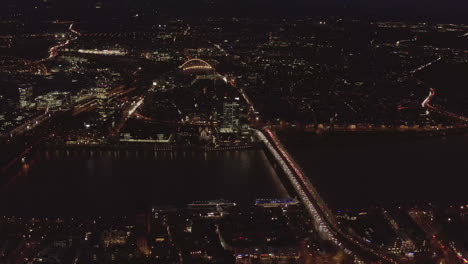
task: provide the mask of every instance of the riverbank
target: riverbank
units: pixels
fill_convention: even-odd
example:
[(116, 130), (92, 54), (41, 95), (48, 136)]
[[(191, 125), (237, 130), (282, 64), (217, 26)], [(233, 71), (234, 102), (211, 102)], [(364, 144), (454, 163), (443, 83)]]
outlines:
[(45, 144), (39, 148), (45, 150), (49, 149), (50, 150), (113, 150), (148, 150), (169, 152), (184, 151), (210, 151), (225, 151), (246, 150), (258, 148), (260, 146), (257, 144), (236, 145), (228, 146), (220, 146), (190, 145), (183, 145), (161, 144), (78, 144), (72, 144), (74, 145), (66, 144)]

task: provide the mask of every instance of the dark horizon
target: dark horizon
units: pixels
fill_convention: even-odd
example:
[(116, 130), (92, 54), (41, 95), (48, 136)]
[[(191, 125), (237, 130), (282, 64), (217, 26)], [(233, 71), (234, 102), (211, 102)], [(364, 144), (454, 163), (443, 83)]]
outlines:
[(183, 16), (247, 16), (268, 17), (275, 16), (279, 17), (312, 16), (336, 16), (352, 18), (376, 20), (398, 20), (447, 23), (468, 23), (466, 12), (468, 8), (468, 2), (459, 0), (443, 1), (406, 1), (402, 0), (392, 1), (348, 0), (315, 1), (297, 0), (287, 1), (279, 0), (275, 1), (267, 0), (242, 1), (226, 0), (168, 0), (160, 1), (138, 0), (119, 0), (115, 1), (105, 0), (66, 1), (58, 0), (41, 1), (31, 0), (6, 0), (3, 12), (8, 13), (11, 9), (17, 10), (37, 12), (45, 7), (53, 9), (52, 13), (56, 15), (87, 15), (82, 13), (83, 9), (94, 8), (97, 4), (107, 9), (111, 9), (115, 12), (124, 14), (133, 12), (139, 9), (156, 9), (162, 12)]

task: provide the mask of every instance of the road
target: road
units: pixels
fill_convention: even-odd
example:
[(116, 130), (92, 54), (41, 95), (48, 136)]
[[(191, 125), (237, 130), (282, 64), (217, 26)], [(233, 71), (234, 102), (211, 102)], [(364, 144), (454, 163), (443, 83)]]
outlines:
[(409, 212), (410, 216), (417, 225), (430, 237), (432, 237), (431, 244), (443, 252), (444, 259), (446, 260), (446, 263), (468, 263), (468, 259), (463, 255), (463, 251), (456, 247), (455, 243), (448, 243), (449, 239), (443, 239), (442, 236), (434, 225), (432, 218), (432, 214), (428, 213), (424, 211), (415, 209)]
[(22, 135), (28, 131), (33, 129), (40, 125), (51, 118), (52, 114), (47, 112), (44, 113), (39, 115), (31, 120), (28, 120), (19, 126), (10, 131), (10, 137), (12, 137), (12, 138), (17, 136)]
[(413, 75), (418, 72), (428, 67), (429, 67), (435, 63), (441, 60), (442, 58), (443, 57), (438, 57), (437, 59), (423, 65), (422, 65), (419, 67), (411, 71), (410, 73)]
[(263, 131), (255, 130), (254, 131), (258, 139), (262, 141), (280, 165), (314, 221), (316, 229), (322, 238), (332, 241), (334, 243), (348, 254), (358, 259), (363, 258), (375, 261), (381, 261), (384, 263), (398, 263), (399, 258), (386, 252), (382, 251), (371, 244), (364, 241), (360, 238), (346, 233), (341, 228), (336, 220), (334, 215), (320, 196), (305, 174), (284, 147), (276, 135), (270, 127), (264, 127)]
[[(464, 123), (468, 124), (468, 118), (467, 118), (463, 116), (443, 109), (432, 105), (431, 102), (435, 96), (436, 92), (434, 88), (430, 88), (429, 91), (429, 95), (425, 98), (421, 104), (422, 107), (427, 109), (428, 110), (444, 115), (449, 118), (452, 119), (460, 121)], [(417, 81), (421, 83), (425, 83), (425, 82), (415, 77), (415, 74), (420, 71), (425, 69), (431, 66), (435, 63), (442, 60), (442, 57), (438, 57), (438, 58), (415, 69), (410, 72), (411, 76), (413, 76)]]
[(74, 41), (78, 39), (78, 38), (82, 34), (72, 28), (74, 24), (72, 23), (69, 28), (69, 31), (73, 33), (75, 36), (70, 39), (66, 40), (64, 43), (60, 43), (56, 45), (49, 48), (49, 56), (46, 58), (38, 62), (42, 62), (50, 60), (58, 56), (58, 51), (62, 48), (63, 48), (67, 46)]
[(138, 101), (128, 102), (126, 102), (122, 109), (124, 109), (123, 114), (123, 115), (117, 126), (113, 129), (111, 133), (111, 137), (117, 137), (120, 133), (120, 132), (124, 127), (127, 121), (143, 103), (144, 102), (144, 98), (145, 97), (141, 96)]
[(430, 88), (430, 90), (429, 94), (422, 103), (421, 106), (431, 111), (433, 111), (446, 116), (452, 119), (458, 120), (468, 124), (468, 118), (465, 117), (461, 115), (447, 111), (443, 109), (436, 107), (431, 104), (432, 99), (436, 96), (436, 92), (434, 88)]

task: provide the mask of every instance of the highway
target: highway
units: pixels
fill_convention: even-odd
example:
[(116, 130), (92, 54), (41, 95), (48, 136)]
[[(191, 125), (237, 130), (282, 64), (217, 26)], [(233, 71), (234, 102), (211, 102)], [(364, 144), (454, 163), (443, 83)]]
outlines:
[(383, 251), (364, 241), (360, 238), (349, 234), (343, 231), (336, 220), (334, 215), (320, 196), (305, 174), (286, 150), (270, 127), (264, 127), (262, 131), (258, 130), (254, 130), (255, 134), (260, 141), (264, 143), (267, 148), (281, 167), (301, 200), (305, 206), (314, 221), (315, 226), (317, 231), (323, 239), (331, 241), (347, 253), (363, 263), (361, 258), (369, 259), (373, 261), (381, 261), (384, 263), (398, 263), (398, 257)]
[(69, 31), (76, 35), (72, 38), (67, 40), (63, 43), (60, 43), (56, 45), (49, 48), (49, 55), (47, 58), (43, 59), (40, 61), (38, 62), (42, 62), (50, 60), (58, 56), (58, 51), (62, 48), (67, 46), (74, 41), (78, 39), (78, 38), (82, 34), (72, 28), (74, 24), (72, 23), (69, 28)]
[[(431, 103), (436, 94), (436, 92), (434, 88), (430, 88), (429, 93), (429, 95), (425, 98), (421, 104), (422, 107), (432, 111), (446, 116), (452, 119), (460, 121), (464, 123), (468, 123), (468, 118), (458, 114), (450, 112), (446, 110), (433, 106)], [(437, 59), (423, 65), (411, 71), (410, 74), (414, 77), (415, 74), (420, 71), (429, 67), (435, 63), (442, 60), (442, 57), (438, 57)], [(420, 80), (416, 78), (417, 81), (421, 83), (425, 83), (426, 82)]]
[(138, 98), (139, 100), (138, 101), (128, 102), (125, 103), (125, 106), (121, 107), (124, 109), (122, 118), (116, 127), (112, 130), (111, 135), (111, 137), (117, 137), (122, 129), (123, 129), (127, 121), (143, 103), (144, 101), (144, 97), (140, 97)]
[(429, 94), (422, 103), (421, 105), (422, 107), (433, 111), (446, 116), (452, 119), (458, 120), (464, 122), (464, 123), (468, 123), (468, 118), (465, 117), (455, 113), (450, 112), (440, 108), (436, 107), (431, 104), (432, 99), (434, 98), (436, 93), (434, 88), (430, 88), (430, 90)]

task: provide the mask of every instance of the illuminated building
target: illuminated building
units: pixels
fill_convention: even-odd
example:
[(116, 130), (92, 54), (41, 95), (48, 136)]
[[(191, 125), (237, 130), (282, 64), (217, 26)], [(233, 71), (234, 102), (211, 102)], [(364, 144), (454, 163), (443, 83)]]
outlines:
[(223, 127), (224, 127), (233, 131), (237, 130), (239, 126), (239, 104), (236, 102), (225, 102), (223, 105), (223, 123), (222, 121)]
[(36, 109), (39, 110), (63, 110), (68, 109), (71, 105), (71, 96), (69, 92), (53, 92), (40, 96), (36, 97)]
[(28, 87), (19, 88), (19, 107), (20, 109), (24, 109), (29, 108), (33, 100), (33, 87), (30, 86)]
[(296, 199), (292, 198), (287, 198), (285, 199), (257, 199), (255, 203), (256, 206), (267, 207), (279, 207), (291, 205), (296, 205), (300, 202)]
[(199, 133), (199, 138), (202, 140), (209, 140), (211, 137), (212, 132), (210, 128), (208, 127), (199, 127), (198, 131)]
[(126, 232), (122, 230), (105, 230), (102, 235), (102, 239), (103, 243), (106, 248), (110, 246), (117, 245), (124, 245), (127, 241), (129, 233)]
[(96, 97), (98, 100), (99, 104), (99, 108), (102, 109), (104, 107), (105, 103), (106, 102), (108, 98), (107, 97), (107, 88), (103, 86), (98, 86), (100, 87), (96, 88)]
[(156, 134), (156, 137), (138, 138), (136, 137), (138, 136), (133, 137), (130, 133), (122, 133), (121, 135), (120, 142), (137, 143), (170, 143), (173, 139), (173, 134)]

